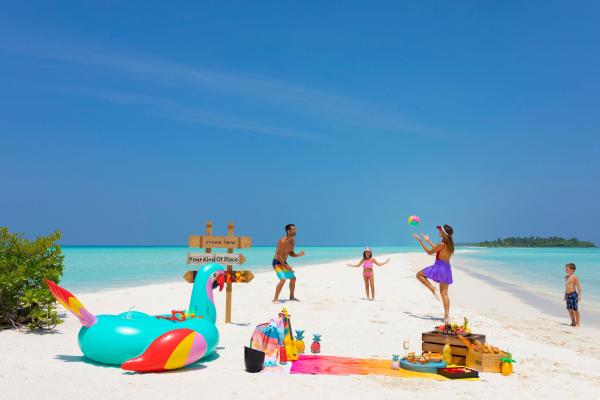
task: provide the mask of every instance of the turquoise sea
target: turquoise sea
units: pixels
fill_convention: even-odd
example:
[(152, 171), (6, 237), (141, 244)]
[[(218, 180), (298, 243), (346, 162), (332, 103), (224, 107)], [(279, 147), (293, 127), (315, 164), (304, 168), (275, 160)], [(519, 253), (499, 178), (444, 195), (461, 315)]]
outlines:
[[(198, 253), (203, 249), (193, 249), (186, 247), (138, 247), (62, 246), (65, 257), (65, 267), (62, 285), (73, 291), (86, 290), (90, 291), (110, 288), (159, 283), (180, 281), (184, 273), (192, 267), (186, 264), (187, 252)], [(304, 257), (293, 259), (292, 265), (296, 266), (341, 260), (360, 259), (363, 247), (298, 247), (298, 251), (303, 250), (308, 254)], [(255, 247), (239, 250), (248, 260), (239, 269), (258, 271), (256, 270), (272, 269), (271, 263), (275, 252), (275, 247)], [(375, 254), (410, 252), (419, 250), (415, 247), (374, 247)]]
[[(517, 287), (535, 287), (541, 295), (560, 299), (564, 290), (564, 265), (568, 262), (574, 262), (577, 266), (577, 274), (582, 282), (584, 299), (589, 303), (594, 303), (600, 310), (600, 249), (562, 249), (557, 248), (543, 249), (492, 249), (459, 247), (453, 261), (454, 266), (481, 277), (491, 279)], [(187, 252), (198, 252), (198, 250), (185, 247), (80, 247), (64, 246), (65, 268), (62, 284), (71, 291), (91, 291), (109, 288), (180, 281), (183, 273), (191, 268), (186, 263)], [(293, 260), (293, 265), (303, 265), (340, 260), (359, 259), (362, 253), (362, 247), (301, 247), (297, 249), (306, 251), (307, 256)], [(255, 271), (266, 269), (270, 270), (275, 247), (256, 247), (239, 251), (246, 256), (247, 261), (241, 268)], [(414, 252), (423, 250), (414, 246), (408, 247), (374, 247), (374, 254)]]
[(600, 309), (600, 248), (508, 248), (496, 249), (469, 248), (461, 247), (454, 260), (455, 265), (468, 272), (483, 275), (518, 286), (527, 287), (535, 287), (543, 294), (561, 299), (564, 291), (565, 264), (571, 262), (576, 264), (576, 275), (581, 279), (583, 299)]

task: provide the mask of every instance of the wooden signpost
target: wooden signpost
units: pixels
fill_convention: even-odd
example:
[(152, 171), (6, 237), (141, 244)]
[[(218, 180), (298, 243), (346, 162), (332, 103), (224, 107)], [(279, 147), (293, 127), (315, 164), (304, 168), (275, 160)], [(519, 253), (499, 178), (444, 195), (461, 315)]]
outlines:
[[(226, 279), (226, 304), (225, 323), (231, 323), (232, 291), (232, 283), (249, 283), (255, 276), (249, 271), (233, 271), (233, 264), (240, 265), (245, 262), (245, 257), (241, 254), (233, 254), (233, 249), (248, 248), (252, 246), (252, 241), (250, 237), (244, 236), (234, 236), (234, 223), (228, 223), (228, 236), (212, 236), (212, 221), (206, 224), (206, 235), (190, 235), (188, 241), (188, 246), (194, 248), (204, 248), (206, 253), (188, 253), (187, 258), (188, 265), (202, 264), (214, 262), (227, 265)], [(184, 279), (193, 284), (197, 271), (187, 271), (184, 275)], [(212, 254), (212, 248), (227, 248), (227, 254)]]

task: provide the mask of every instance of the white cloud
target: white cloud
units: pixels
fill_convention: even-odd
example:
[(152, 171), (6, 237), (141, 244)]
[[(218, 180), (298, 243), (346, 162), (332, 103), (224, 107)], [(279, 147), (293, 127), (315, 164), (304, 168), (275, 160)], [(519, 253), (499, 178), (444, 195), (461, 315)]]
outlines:
[[(333, 126), (358, 132), (368, 132), (370, 137), (411, 135), (426, 136), (439, 136), (438, 130), (408, 120), (387, 110), (350, 98), (276, 79), (241, 73), (218, 72), (148, 56), (139, 56), (95, 49), (91, 50), (89, 46), (78, 46), (48, 45), (36, 47), (20, 48), (0, 43), (0, 49), (15, 54), (97, 70), (126, 79), (151, 83), (153, 87), (161, 86), (195, 91), (199, 93), (212, 93), (224, 96), (249, 100), (258, 104), (267, 104), (274, 109), (296, 114), (322, 125)], [(284, 127), (280, 123), (264, 124), (241, 118), (233, 113), (225, 114), (199, 109), (192, 104), (181, 105), (163, 98), (115, 91), (103, 91), (83, 89), (83, 91), (108, 100), (140, 105), (150, 105), (166, 112), (171, 110), (176, 118), (236, 129), (253, 131), (260, 133), (282, 136), (313, 139), (318, 135)], [(320, 135), (326, 135), (328, 129), (323, 129)]]

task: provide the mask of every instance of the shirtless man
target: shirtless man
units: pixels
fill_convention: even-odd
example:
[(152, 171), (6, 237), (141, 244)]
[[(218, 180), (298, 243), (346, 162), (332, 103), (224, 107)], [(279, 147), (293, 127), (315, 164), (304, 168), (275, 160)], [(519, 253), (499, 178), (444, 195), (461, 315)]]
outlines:
[(285, 226), (286, 236), (283, 237), (278, 241), (275, 255), (273, 260), (272, 265), (279, 279), (279, 282), (276, 287), (275, 295), (273, 301), (275, 303), (279, 302), (279, 296), (287, 278), (290, 280), (289, 288), (290, 290), (290, 295), (289, 299), (292, 301), (299, 301), (294, 295), (296, 279), (295, 274), (291, 267), (287, 263), (288, 256), (299, 257), (305, 255), (305, 252), (295, 253), (294, 250), (296, 231), (296, 226), (293, 224), (289, 224)]
[(565, 282), (566, 283), (564, 300), (566, 301), (567, 309), (572, 320), (571, 326), (578, 327), (580, 326), (580, 317), (578, 309), (578, 303), (581, 302), (581, 285), (579, 280), (575, 274), (576, 267), (574, 263), (570, 263), (565, 266), (566, 273)]

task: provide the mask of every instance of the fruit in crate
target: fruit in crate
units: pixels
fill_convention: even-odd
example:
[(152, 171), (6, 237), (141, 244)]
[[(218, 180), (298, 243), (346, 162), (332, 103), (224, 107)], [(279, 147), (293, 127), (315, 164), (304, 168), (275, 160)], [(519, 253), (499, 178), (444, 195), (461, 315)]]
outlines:
[(482, 344), (481, 342), (477, 341), (474, 344), (474, 350), (479, 352), (495, 354), (498, 354), (502, 351), (497, 347), (493, 346), (488, 343), (486, 343)]
[(313, 334), (313, 342), (311, 345), (311, 352), (315, 354), (318, 353), (320, 353), (321, 348), (320, 343), (321, 339), (321, 335), (319, 334)]
[(506, 353), (497, 347), (493, 346), (488, 343), (483, 343), (476, 339), (472, 341), (466, 338), (462, 337), (460, 338), (470, 350), (478, 352), (485, 353), (495, 354)]
[(441, 325), (435, 327), (435, 332), (442, 334), (448, 335), (461, 336), (467, 336), (471, 334), (471, 330), (468, 326), (468, 320), (465, 316), (463, 324), (459, 326), (457, 323)]

